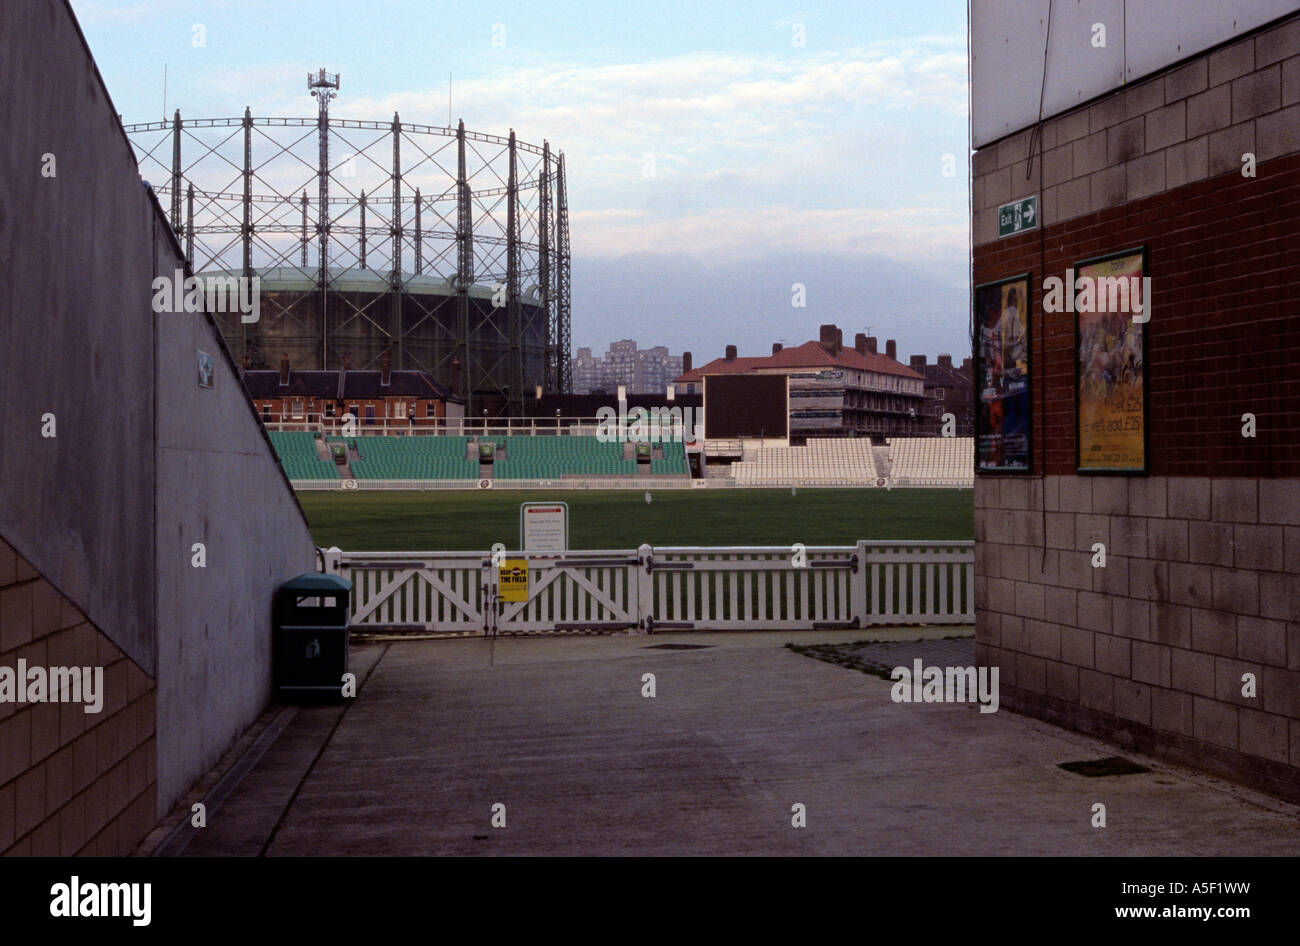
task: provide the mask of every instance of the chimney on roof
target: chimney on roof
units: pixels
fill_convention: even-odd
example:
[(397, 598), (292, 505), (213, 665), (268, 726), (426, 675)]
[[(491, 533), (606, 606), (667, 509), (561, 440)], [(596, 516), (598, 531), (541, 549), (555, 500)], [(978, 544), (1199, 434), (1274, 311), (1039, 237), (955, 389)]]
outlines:
[(938, 363), (940, 367), (948, 370), (952, 370), (952, 358), (950, 354), (940, 354), (938, 357)]
[(923, 353), (922, 355), (914, 355), (910, 356), (910, 367), (915, 371), (924, 374), (927, 358)]
[(892, 360), (896, 360), (897, 350), (896, 341), (892, 339), (886, 340), (886, 356)]
[(855, 337), (854, 349), (860, 354), (865, 356), (868, 352), (868, 341), (867, 336), (863, 333), (857, 333)]
[(866, 343), (867, 351), (873, 354), (878, 354), (878, 339), (873, 336), (868, 336), (866, 339)]
[(783, 348), (782, 344), (780, 342), (776, 342), (772, 344), (772, 355), (775, 355), (781, 352)]
[(683, 374), (690, 372), (692, 369), (692, 356), (690, 351), (684, 351), (682, 357), (682, 370)]
[(288, 386), (289, 382), (290, 366), (287, 354), (282, 353), (280, 364), (280, 386), (284, 387)]
[(838, 355), (842, 342), (842, 334), (835, 324), (822, 324), (819, 329), (819, 343), (821, 347), (833, 356)]
[(381, 370), (381, 386), (390, 386), (391, 377), (389, 352), (386, 349), (382, 357)]
[(961, 372), (969, 375), (972, 371), (972, 358), (968, 357), (963, 359), (961, 368)]
[(734, 345), (727, 345), (725, 349), (725, 360), (729, 362), (735, 361), (737, 357), (737, 347)]

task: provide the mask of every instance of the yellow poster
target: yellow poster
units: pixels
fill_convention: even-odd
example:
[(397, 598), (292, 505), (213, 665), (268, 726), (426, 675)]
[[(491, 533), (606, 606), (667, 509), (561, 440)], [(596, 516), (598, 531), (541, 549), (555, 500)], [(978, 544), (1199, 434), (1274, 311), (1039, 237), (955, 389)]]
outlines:
[(529, 598), (529, 571), (527, 559), (506, 559), (498, 568), (498, 584), (500, 600), (508, 602), (526, 602)]
[[(1079, 266), (1076, 283), (1078, 432), (1078, 470), (1083, 471), (1142, 471), (1146, 469), (1145, 445), (1146, 433), (1144, 378), (1145, 320), (1135, 321), (1136, 301), (1143, 289), (1143, 254), (1138, 252)], [(1124, 301), (1116, 305), (1116, 288), (1124, 290)], [(1143, 298), (1141, 304), (1149, 313), (1149, 300)]]

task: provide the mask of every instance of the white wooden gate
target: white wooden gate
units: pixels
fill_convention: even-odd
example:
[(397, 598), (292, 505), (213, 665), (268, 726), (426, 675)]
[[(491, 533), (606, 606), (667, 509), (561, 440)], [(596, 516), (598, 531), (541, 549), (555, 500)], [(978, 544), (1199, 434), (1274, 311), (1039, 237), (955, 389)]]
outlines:
[(633, 552), (580, 552), (551, 556), (529, 555), (529, 596), (526, 602), (497, 601), (495, 575), (489, 579), (495, 607), (489, 609), (489, 633), (508, 634), (587, 630), (610, 631), (639, 627), (638, 558)]
[(500, 598), (496, 569), (488, 552), (358, 553), (321, 550), (324, 570), (353, 580), (353, 627), (372, 632), (459, 634), (527, 634), (590, 630), (781, 630), (847, 628), (894, 624), (965, 624), (974, 623), (974, 551), (972, 542), (899, 543), (863, 541), (851, 546), (765, 547), (662, 547), (525, 556), (529, 565), (529, 599), (510, 603)]
[(372, 633), (409, 633), (482, 634), (485, 630), (489, 589), (485, 587), (488, 558), (484, 553), (345, 553), (325, 551), (325, 568), (352, 580), (352, 627)]

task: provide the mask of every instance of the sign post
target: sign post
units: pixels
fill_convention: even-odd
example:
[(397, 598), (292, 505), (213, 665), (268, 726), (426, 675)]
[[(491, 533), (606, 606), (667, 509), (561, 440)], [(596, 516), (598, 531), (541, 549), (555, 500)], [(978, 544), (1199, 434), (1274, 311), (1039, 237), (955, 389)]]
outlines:
[(520, 549), (526, 552), (566, 552), (569, 546), (568, 509), (566, 502), (528, 502), (520, 505)]

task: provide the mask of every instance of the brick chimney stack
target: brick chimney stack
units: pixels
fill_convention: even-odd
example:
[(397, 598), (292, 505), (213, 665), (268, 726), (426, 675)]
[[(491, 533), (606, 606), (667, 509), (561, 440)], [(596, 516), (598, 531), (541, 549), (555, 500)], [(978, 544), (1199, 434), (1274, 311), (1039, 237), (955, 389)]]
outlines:
[(280, 364), (280, 386), (287, 387), (289, 383), (290, 365), (287, 354), (282, 353)]
[(973, 370), (973, 363), (972, 358), (968, 357), (963, 359), (960, 371), (964, 374), (970, 375)]
[(868, 336), (866, 339), (867, 350), (872, 354), (878, 354), (878, 339), (873, 336)]
[(682, 370), (683, 374), (690, 372), (692, 369), (692, 354), (688, 351), (684, 351), (682, 357)]
[(924, 374), (927, 361), (927, 356), (923, 354), (921, 355), (914, 355), (910, 357), (910, 367), (919, 373)]
[(725, 361), (730, 362), (735, 361), (737, 357), (737, 347), (734, 345), (727, 345), (725, 348)]
[(854, 349), (860, 354), (865, 356), (868, 352), (868, 341), (867, 336), (863, 333), (857, 333), (855, 336)]
[(952, 358), (950, 354), (940, 354), (938, 357), (938, 363), (940, 367), (948, 370), (952, 370)]
[(892, 360), (897, 360), (897, 350), (896, 341), (892, 339), (888, 339), (886, 342), (886, 356)]
[(772, 344), (772, 355), (775, 355), (781, 352), (783, 348), (782, 344), (779, 342), (777, 342)]
[(842, 345), (842, 333), (835, 324), (822, 324), (819, 330), (819, 344), (829, 353), (833, 356), (838, 355)]

